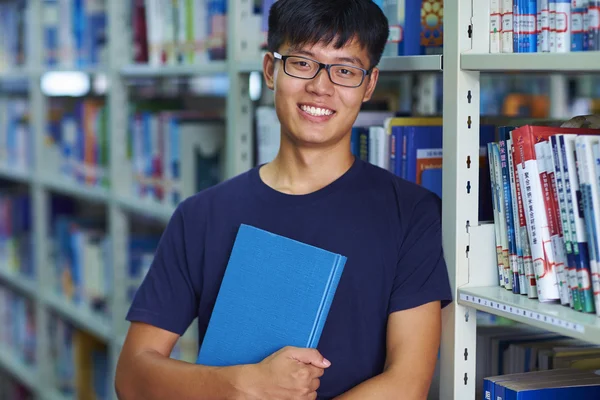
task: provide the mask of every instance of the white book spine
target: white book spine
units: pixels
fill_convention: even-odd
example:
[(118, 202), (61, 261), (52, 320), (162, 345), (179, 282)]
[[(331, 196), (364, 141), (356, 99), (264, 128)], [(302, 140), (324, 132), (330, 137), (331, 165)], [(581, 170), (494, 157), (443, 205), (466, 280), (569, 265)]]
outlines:
[(502, 27), (502, 18), (500, 6), (500, 0), (490, 0), (490, 53), (501, 53), (501, 41), (500, 39)]
[[(566, 252), (573, 254), (574, 250), (573, 246), (577, 246), (576, 239), (573, 234), (573, 230), (570, 225), (566, 196), (565, 183), (563, 175), (563, 166), (561, 154), (562, 154), (561, 146), (557, 136), (551, 138), (552, 148), (552, 155), (551, 160), (554, 171), (554, 177), (558, 200), (562, 228), (563, 240)], [(565, 271), (570, 292), (569, 296), (572, 309), (574, 302), (573, 296), (578, 292), (578, 281), (577, 277), (576, 266), (567, 263), (565, 266)]]
[(593, 144), (598, 142), (598, 137), (586, 135), (576, 137), (575, 142), (582, 184), (587, 185), (588, 212), (590, 212), (592, 217), (590, 224), (595, 235), (588, 240), (589, 246), (594, 246), (594, 252), (589, 252), (595, 255), (595, 263), (590, 262), (592, 286), (594, 290), (594, 299), (596, 308), (596, 312), (600, 317), (600, 297), (597, 295), (600, 291), (600, 285), (598, 263), (599, 261), (597, 252), (600, 247), (598, 232), (600, 232), (600, 196), (598, 183), (596, 182), (594, 170), (594, 158), (592, 148)]
[(556, 0), (549, 0), (549, 52), (556, 52)]
[(570, 52), (571, 48), (571, 4), (569, 0), (556, 0), (556, 16), (555, 20), (556, 26), (556, 34), (555, 38), (556, 44), (556, 52), (561, 53)]
[(502, 25), (501, 38), (501, 49), (503, 53), (513, 53), (513, 31), (514, 27), (513, 14), (513, 0), (501, 0)]
[(549, 12), (550, 14), (549, 5), (549, 0), (538, 0), (538, 14), (539, 18), (538, 23), (538, 52), (550, 52), (550, 33)]
[[(555, 262), (555, 267), (557, 275), (557, 279), (559, 286), (561, 304), (566, 305), (571, 304), (569, 285), (565, 268), (566, 262), (566, 258), (563, 238), (559, 228), (559, 210), (554, 210), (554, 195), (550, 181), (554, 179), (554, 172), (552, 160), (552, 152), (551, 145), (549, 141), (540, 142), (542, 161), (544, 171), (547, 175), (548, 183), (549, 187), (543, 187), (544, 193), (547, 197), (546, 200), (549, 212), (548, 221), (552, 220), (551, 241)], [(538, 162), (541, 160), (538, 157)]]
[(554, 262), (550, 236), (548, 228), (548, 222), (546, 216), (539, 172), (536, 160), (527, 160), (517, 165), (518, 170), (528, 229), (532, 256), (532, 261), (536, 277), (536, 284), (538, 297), (541, 302), (553, 301), (560, 298)]

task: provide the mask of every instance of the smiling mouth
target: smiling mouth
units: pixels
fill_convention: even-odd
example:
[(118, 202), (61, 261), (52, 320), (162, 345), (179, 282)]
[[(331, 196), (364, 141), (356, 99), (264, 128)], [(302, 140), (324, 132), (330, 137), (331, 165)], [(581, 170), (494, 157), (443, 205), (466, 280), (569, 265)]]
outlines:
[(317, 117), (329, 116), (334, 115), (335, 111), (326, 108), (322, 108), (304, 105), (299, 105), (299, 108), (306, 113), (312, 116)]

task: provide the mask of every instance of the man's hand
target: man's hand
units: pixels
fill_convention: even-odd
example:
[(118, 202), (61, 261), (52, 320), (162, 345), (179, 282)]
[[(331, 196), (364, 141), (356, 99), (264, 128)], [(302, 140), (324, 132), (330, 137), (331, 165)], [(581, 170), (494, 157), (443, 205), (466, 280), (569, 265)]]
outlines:
[(316, 349), (310, 349), (291, 347), (285, 347), (257, 364), (246, 366), (247, 372), (241, 389), (244, 394), (242, 398), (246, 400), (261, 400), (265, 399), (280, 400), (315, 400), (317, 395), (316, 391), (320, 385), (320, 378), (324, 373), (325, 368), (330, 367), (330, 362), (323, 357)]

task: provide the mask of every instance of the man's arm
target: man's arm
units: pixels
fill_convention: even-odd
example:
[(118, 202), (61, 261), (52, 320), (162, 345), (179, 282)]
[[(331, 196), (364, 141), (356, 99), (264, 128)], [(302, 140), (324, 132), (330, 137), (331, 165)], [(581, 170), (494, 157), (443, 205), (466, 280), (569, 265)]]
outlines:
[(147, 399), (199, 399), (199, 393), (205, 393), (207, 398), (230, 399), (235, 399), (236, 385), (241, 367), (221, 368), (215, 368), (191, 364), (168, 358), (179, 337), (177, 334), (142, 323), (132, 323), (121, 353), (116, 370), (115, 388), (119, 399), (124, 400)]
[(336, 398), (336, 400), (382, 400), (386, 399), (419, 400), (426, 399), (428, 394), (436, 364), (441, 335), (441, 309), (439, 301), (434, 301), (415, 308), (394, 312), (388, 317), (386, 365), (383, 373), (368, 380)]
[(330, 363), (316, 350), (288, 347), (280, 350), (259, 363), (227, 367), (212, 367), (187, 363), (168, 358), (179, 336), (168, 331), (146, 324), (134, 322), (130, 328), (118, 362), (115, 380), (115, 389), (120, 400), (151, 400), (156, 399), (201, 400), (205, 399), (216, 400), (242, 399), (247, 400), (262, 400), (268, 398), (291, 398), (303, 400), (313, 400), (320, 383), (320, 378)]

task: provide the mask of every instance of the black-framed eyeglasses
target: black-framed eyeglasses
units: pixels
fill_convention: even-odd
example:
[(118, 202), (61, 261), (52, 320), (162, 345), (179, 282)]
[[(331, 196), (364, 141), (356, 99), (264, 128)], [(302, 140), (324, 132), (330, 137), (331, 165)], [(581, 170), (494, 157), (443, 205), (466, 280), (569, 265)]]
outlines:
[(365, 77), (371, 73), (371, 69), (367, 70), (362, 68), (343, 64), (325, 64), (309, 58), (300, 56), (284, 56), (274, 51), (274, 58), (282, 60), (284, 68), (284, 72), (288, 75), (296, 78), (309, 80), (315, 78), (322, 69), (326, 70), (332, 83), (346, 87), (356, 88), (361, 86)]

